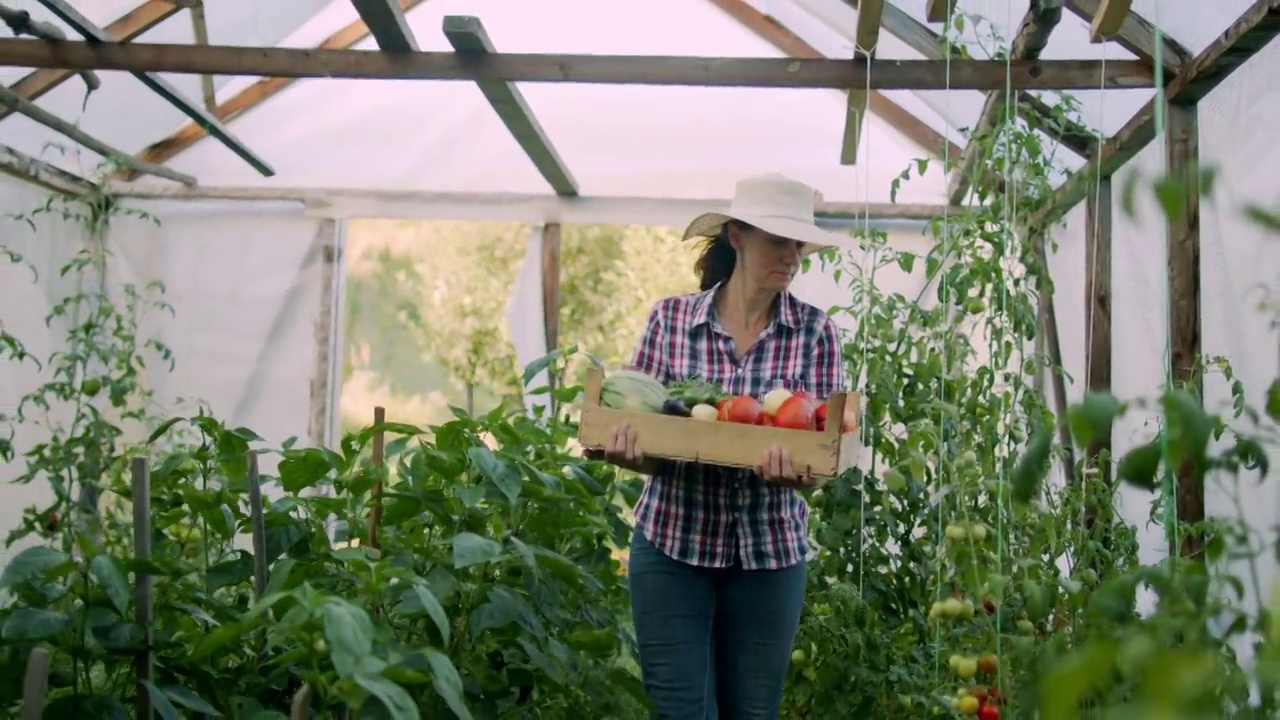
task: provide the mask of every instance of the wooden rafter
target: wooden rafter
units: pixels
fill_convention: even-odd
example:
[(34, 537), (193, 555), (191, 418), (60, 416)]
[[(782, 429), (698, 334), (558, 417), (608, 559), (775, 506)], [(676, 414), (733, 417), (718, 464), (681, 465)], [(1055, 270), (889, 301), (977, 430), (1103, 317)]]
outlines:
[(139, 161), (127, 154), (110, 146), (21, 96), (0, 85), (0, 104), (35, 121), (63, 135), (98, 154), (107, 160), (122, 163), (138, 172), (153, 175), (189, 185), (195, 185), (195, 178), (170, 169)]
[[(826, 56), (775, 19), (765, 14), (743, 0), (708, 0), (732, 18), (789, 57), (808, 60), (824, 60)], [(899, 132), (935, 157), (942, 157), (947, 142), (944, 136), (881, 92), (873, 91), (868, 96), (867, 110), (879, 116)], [(958, 153), (958, 147), (952, 145), (952, 151)]]
[[(1096, 134), (1084, 125), (1068, 118), (1058, 116), (1050, 105), (1029, 92), (1021, 91), (1016, 94), (1016, 108), (1019, 116), (1032, 127), (1061, 143), (1065, 147), (1081, 157), (1087, 157), (1095, 151), (1098, 143)], [(944, 37), (891, 2), (886, 2), (883, 7), (882, 25), (884, 29), (927, 59), (934, 60), (945, 60), (948, 51), (953, 60), (963, 58), (963, 51), (959, 46), (948, 44)], [(859, 0), (843, 0), (846, 4), (855, 9), (859, 8)], [(958, 158), (960, 154), (958, 148), (951, 158)]]
[[(1280, 0), (1256, 0), (1254, 4), (1229, 28), (1186, 65), (1165, 87), (1164, 95), (1168, 103), (1185, 104), (1197, 102), (1219, 85), (1236, 69), (1258, 52), (1280, 33)], [(1157, 96), (1150, 101), (1113, 137), (1102, 144), (1090, 161), (1074, 173), (1056, 190), (1048, 203), (1030, 222), (1042, 228), (1059, 219), (1086, 196), (1098, 177), (1110, 177), (1154, 140)]]
[[(189, 4), (191, 16), (194, 43), (195, 47), (210, 45), (208, 33), (207, 20), (205, 13), (204, 0), (191, 0)], [(202, 95), (206, 110), (212, 112), (217, 105), (213, 76), (207, 74), (200, 77), (201, 83)]]
[[(857, 161), (857, 154), (862, 136), (862, 130), (869, 103), (869, 92), (864, 89), (851, 89), (848, 94), (846, 105), (846, 112), (840, 159), (842, 165), (854, 165)], [(862, 0), (858, 9), (854, 48), (854, 57), (874, 58), (878, 43), (885, 0)]]
[(1090, 26), (1090, 36), (1092, 42), (1102, 42), (1116, 35), (1120, 30), (1131, 9), (1131, 0), (1101, 0), (1099, 8), (1095, 11)]
[(95, 192), (97, 188), (95, 184), (88, 180), (43, 161), (25, 154), (5, 145), (0, 145), (0, 172), (31, 183), (52, 191), (64, 194), (79, 196)]
[[(104, 28), (104, 33), (114, 42), (125, 43), (133, 40), (180, 11), (180, 7), (169, 0), (150, 0), (122, 16)], [(73, 71), (61, 69), (40, 69), (27, 74), (10, 86), (11, 90), (29, 100), (36, 100), (76, 75)], [(0, 108), (0, 121), (14, 112), (7, 108)]]
[(379, 47), (384, 51), (396, 53), (415, 52), (419, 49), (413, 33), (407, 22), (405, 10), (402, 3), (395, 0), (351, 0), (364, 24), (369, 28)]
[[(295, 82), (298, 78), (280, 77), (265, 77), (219, 104), (212, 114), (225, 124), (257, 107), (266, 100), (275, 96)], [(138, 159), (157, 164), (164, 163), (191, 147), (207, 136), (206, 129), (194, 122), (188, 122), (172, 134), (150, 145), (137, 155)], [(370, 36), (370, 30), (363, 20), (356, 19), (324, 40), (316, 48), (322, 50), (349, 49)], [(400, 0), (401, 7), (406, 13), (427, 0)], [(131, 180), (138, 178), (136, 173), (122, 174), (122, 179)]]
[[(519, 91), (513, 83), (497, 81), (480, 81), (478, 87), (529, 158), (558, 195), (573, 196), (578, 194), (577, 184)], [(482, 54), (496, 52), (479, 18), (463, 16), (446, 16), (443, 22), (443, 33), (458, 53)]]
[[(988, 95), (981, 114), (972, 131), (972, 137), (962, 153), (950, 182), (948, 191), (950, 200), (953, 204), (961, 204), (971, 188), (974, 177), (977, 173), (983, 147), (982, 138), (996, 126), (1009, 99), (1007, 91), (999, 90)], [(1033, 60), (1038, 58), (1045, 47), (1053, 30), (1061, 19), (1062, 13), (1061, 0), (1033, 0), (1012, 43), (1009, 56), (1015, 60)]]
[(942, 90), (1054, 89), (1081, 90), (1150, 88), (1154, 78), (1150, 69), (1141, 61), (1066, 60), (950, 60), (950, 78), (945, 77), (947, 63), (927, 60), (860, 60), (508, 53), (469, 56), (451, 52), (423, 52), (395, 55), (378, 51), (216, 46), (197, 48), (180, 44), (142, 43), (119, 44), (66, 42), (55, 45), (34, 40), (0, 39), (0, 65), (156, 72), (253, 76), (465, 81), (495, 80), (522, 82), (711, 87), (759, 87), (805, 89)]
[(927, 0), (926, 8), (925, 12), (927, 21), (933, 23), (945, 23), (950, 17), (954, 10), (955, 0)]
[[(1156, 27), (1135, 13), (1129, 11), (1122, 19), (1119, 28), (1108, 37), (1149, 66), (1154, 68), (1156, 53)], [(1162, 33), (1160, 45), (1161, 62), (1170, 73), (1177, 73), (1192, 57), (1191, 53), (1184, 47), (1166, 34)], [(1066, 0), (1065, 7), (1076, 16), (1091, 24), (1109, 0)]]
[[(253, 167), (264, 176), (274, 176), (274, 169), (236, 138), (215, 118), (206, 111), (186, 98), (174, 86), (154, 72), (142, 70), (132, 70), (132, 74), (145, 85), (193, 120), (204, 125), (207, 131)], [(120, 48), (135, 49), (137, 44), (116, 44), (104, 30), (91, 22), (64, 0), (37, 0), (74, 30), (83, 36), (88, 42), (76, 45), (102, 52)], [(54, 45), (45, 43), (47, 47), (59, 52), (71, 47), (72, 43)], [(183, 53), (197, 53), (210, 48), (195, 48), (181, 45)], [(221, 74), (211, 71), (206, 71), (195, 74)]]

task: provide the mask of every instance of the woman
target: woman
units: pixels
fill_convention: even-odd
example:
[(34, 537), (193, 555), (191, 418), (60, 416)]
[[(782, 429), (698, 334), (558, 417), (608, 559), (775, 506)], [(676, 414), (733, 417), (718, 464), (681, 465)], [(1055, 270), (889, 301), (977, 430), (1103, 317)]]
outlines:
[[(806, 576), (808, 506), (797, 490), (814, 487), (814, 479), (795, 472), (785, 447), (766, 448), (755, 471), (645, 459), (642, 437), (626, 424), (614, 429), (604, 454), (611, 463), (651, 476), (634, 510), (637, 522), (629, 562), (633, 616), (645, 689), (661, 719), (777, 719), (785, 675), (801, 613)], [(739, 181), (729, 212), (704, 214), (692, 221), (683, 238), (707, 237), (706, 247), (695, 265), (702, 292), (662, 300), (654, 307), (632, 364), (665, 384), (696, 375), (721, 384), (729, 393), (760, 396), (777, 387), (809, 391), (821, 399), (846, 387), (842, 348), (835, 324), (821, 311), (787, 292), (804, 255), (825, 246), (845, 246), (848, 240), (814, 226), (814, 189), (776, 174)]]

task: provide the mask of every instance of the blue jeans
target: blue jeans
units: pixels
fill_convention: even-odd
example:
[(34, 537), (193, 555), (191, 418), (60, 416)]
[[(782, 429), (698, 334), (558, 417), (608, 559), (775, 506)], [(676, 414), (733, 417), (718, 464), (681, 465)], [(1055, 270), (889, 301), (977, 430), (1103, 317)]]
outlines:
[(778, 570), (745, 570), (740, 567), (706, 568), (683, 563), (662, 553), (637, 529), (634, 534), (628, 569), (633, 617), (645, 690), (660, 720), (777, 720), (784, 681), (802, 609), (806, 577), (805, 563)]

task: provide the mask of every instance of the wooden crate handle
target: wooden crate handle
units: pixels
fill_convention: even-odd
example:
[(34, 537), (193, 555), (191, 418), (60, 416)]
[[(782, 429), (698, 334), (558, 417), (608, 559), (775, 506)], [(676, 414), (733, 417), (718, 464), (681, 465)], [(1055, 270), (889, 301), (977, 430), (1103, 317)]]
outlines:
[(597, 366), (593, 365), (588, 368), (584, 390), (583, 404), (594, 407), (599, 407), (600, 405), (604, 375), (603, 370)]

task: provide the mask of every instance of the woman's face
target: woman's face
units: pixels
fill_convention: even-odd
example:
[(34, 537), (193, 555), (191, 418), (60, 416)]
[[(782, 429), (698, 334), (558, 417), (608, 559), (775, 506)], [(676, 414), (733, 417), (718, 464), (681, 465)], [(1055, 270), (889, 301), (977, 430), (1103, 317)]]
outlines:
[(743, 230), (731, 224), (728, 236), (738, 255), (738, 266), (735, 272), (742, 272), (751, 284), (761, 289), (780, 292), (788, 288), (800, 267), (800, 258), (804, 243), (768, 234), (758, 229)]

